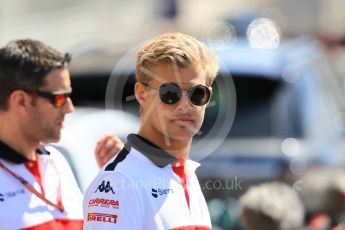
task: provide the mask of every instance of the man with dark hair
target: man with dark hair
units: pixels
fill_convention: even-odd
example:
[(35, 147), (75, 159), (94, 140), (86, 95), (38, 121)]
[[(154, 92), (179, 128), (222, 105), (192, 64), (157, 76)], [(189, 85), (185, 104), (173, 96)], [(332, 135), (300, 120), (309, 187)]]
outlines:
[[(60, 140), (60, 131), (64, 124), (65, 115), (74, 111), (73, 103), (69, 97), (72, 91), (68, 67), (71, 58), (69, 54), (63, 54), (48, 46), (38, 41), (28, 39), (12, 41), (0, 50), (0, 179), (1, 183), (0, 190), (0, 229), (4, 230), (11, 229), (82, 229), (82, 194), (77, 184), (69, 165), (60, 152), (51, 146), (44, 147), (44, 143), (53, 142)], [(104, 161), (104, 148), (103, 151), (102, 162)]]
[(6, 47), (0, 49), (0, 105), (0, 110), (6, 110), (8, 107), (8, 100), (13, 91), (18, 90), (24, 90), (27, 92), (32, 92), (37, 90), (45, 84), (44, 80), (47, 74), (54, 69), (64, 69), (69, 63), (71, 59), (69, 54), (62, 54), (38, 41), (30, 40), (18, 40), (8, 43)]

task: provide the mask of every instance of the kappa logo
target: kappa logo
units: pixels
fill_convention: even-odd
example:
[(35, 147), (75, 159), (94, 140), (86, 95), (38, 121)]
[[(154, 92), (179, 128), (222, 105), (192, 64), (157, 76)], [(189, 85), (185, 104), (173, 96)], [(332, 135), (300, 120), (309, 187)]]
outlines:
[(101, 184), (98, 187), (95, 192), (96, 193), (97, 191), (102, 192), (109, 193), (110, 191), (114, 194), (116, 193), (114, 192), (112, 187), (111, 186), (109, 181), (106, 182), (104, 179)]
[(156, 189), (152, 188), (152, 193), (151, 193), (154, 198), (156, 198), (160, 195), (166, 195), (170, 193), (173, 193), (173, 190), (171, 189)]
[(110, 214), (98, 213), (88, 213), (87, 221), (96, 221), (103, 222), (112, 223), (116, 224), (117, 222), (117, 215)]
[(3, 202), (4, 200), (4, 195), (0, 193), (0, 202)]

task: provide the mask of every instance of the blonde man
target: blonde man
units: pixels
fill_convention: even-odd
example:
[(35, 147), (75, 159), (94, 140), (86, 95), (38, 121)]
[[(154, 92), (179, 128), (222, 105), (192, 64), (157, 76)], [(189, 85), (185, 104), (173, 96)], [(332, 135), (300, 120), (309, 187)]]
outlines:
[(211, 229), (210, 219), (208, 209), (196, 176), (195, 171), (199, 164), (188, 159), (193, 136), (197, 133), (202, 124), (206, 108), (212, 93), (211, 85), (216, 75), (218, 67), (215, 57), (208, 52), (204, 44), (192, 37), (179, 33), (166, 33), (155, 38), (149, 42), (138, 52), (136, 72), (135, 96), (141, 107), (141, 125), (137, 134), (130, 134), (124, 148), (99, 174), (87, 190), (84, 200), (84, 229), (91, 229), (186, 229)]

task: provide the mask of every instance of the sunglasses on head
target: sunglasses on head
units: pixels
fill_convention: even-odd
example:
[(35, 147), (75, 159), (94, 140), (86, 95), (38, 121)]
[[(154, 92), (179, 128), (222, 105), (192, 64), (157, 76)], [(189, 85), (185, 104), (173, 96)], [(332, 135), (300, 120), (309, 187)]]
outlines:
[(31, 93), (31, 94), (48, 99), (54, 107), (59, 108), (63, 106), (67, 103), (67, 98), (69, 98), (70, 97), (72, 92), (72, 88), (66, 90), (62, 90), (51, 92), (46, 92), (37, 90), (29, 92)]
[(194, 105), (198, 106), (202, 106), (208, 103), (210, 99), (212, 93), (210, 89), (209, 88), (205, 86), (200, 84), (192, 87), (189, 89), (184, 89), (175, 83), (171, 82), (167, 82), (169, 83), (164, 83), (160, 85), (158, 89), (150, 86), (146, 83), (141, 83), (144, 85), (150, 88), (158, 90), (160, 98), (160, 99), (163, 103), (171, 105), (176, 103), (181, 99), (183, 91), (187, 91), (190, 102)]

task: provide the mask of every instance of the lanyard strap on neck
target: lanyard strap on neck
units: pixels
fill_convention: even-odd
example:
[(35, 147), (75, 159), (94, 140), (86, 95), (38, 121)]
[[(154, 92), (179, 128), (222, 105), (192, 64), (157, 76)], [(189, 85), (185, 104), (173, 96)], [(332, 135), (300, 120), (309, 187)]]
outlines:
[[(64, 208), (61, 201), (60, 202), (61, 197), (59, 200), (57, 205), (50, 201), (33, 187), (32, 185), (23, 178), (16, 174), (6, 167), (0, 162), (0, 167), (2, 168), (15, 178), (24, 186), (31, 192), (34, 194), (43, 201), (49, 205), (53, 206), (54, 207), (62, 212), (64, 212)], [(58, 195), (60, 195), (61, 191), (60, 191)], [(61, 190), (61, 188), (59, 189)]]

